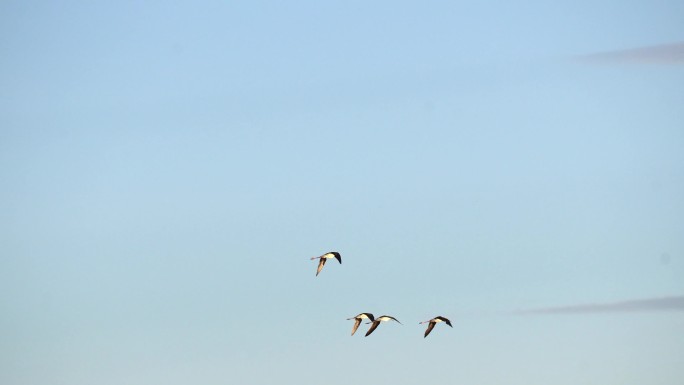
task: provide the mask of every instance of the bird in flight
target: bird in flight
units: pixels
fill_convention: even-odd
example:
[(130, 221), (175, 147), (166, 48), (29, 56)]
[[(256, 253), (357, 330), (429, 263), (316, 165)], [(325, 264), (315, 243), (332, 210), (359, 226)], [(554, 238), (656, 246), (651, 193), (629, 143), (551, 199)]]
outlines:
[(322, 255), (318, 257), (314, 257), (310, 260), (320, 259), (317, 270), (316, 275), (317, 276), (321, 271), (326, 262), (327, 259), (331, 258), (335, 258), (339, 261), (340, 265), (342, 262), (340, 253), (336, 252), (329, 252), (327, 253)]
[(448, 325), (448, 326), (453, 327), (449, 319), (446, 318), (441, 316), (438, 316), (434, 318), (427, 321), (420, 322), (420, 324), (428, 323), (429, 321), (429, 324), (424, 334), (424, 338), (428, 336), (433, 329), (437, 323), (444, 322)]
[(401, 324), (397, 319), (391, 316), (385, 315), (382, 316), (377, 318), (373, 321), (371, 326), (365, 335), (366, 337), (370, 335), (378, 326), (381, 322), (387, 322), (391, 320), (393, 320)]
[(369, 313), (361, 313), (354, 317), (353, 317), (346, 319), (349, 320), (354, 319), (355, 321), (351, 334), (353, 336), (356, 331), (361, 323), (363, 319), (368, 319), (372, 322), (374, 321), (374, 317), (373, 314)]

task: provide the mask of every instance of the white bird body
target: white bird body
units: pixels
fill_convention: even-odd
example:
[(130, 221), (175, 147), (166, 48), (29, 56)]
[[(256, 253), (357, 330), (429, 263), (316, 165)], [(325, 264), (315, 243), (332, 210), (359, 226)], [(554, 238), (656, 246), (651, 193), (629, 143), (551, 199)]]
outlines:
[(429, 322), (428, 328), (426, 330), (424, 334), (424, 338), (427, 337), (434, 328), (437, 323), (444, 322), (449, 326), (452, 327), (450, 320), (446, 318), (441, 316), (438, 316), (434, 318), (427, 321), (420, 322), (420, 324), (428, 323)]
[(317, 270), (316, 276), (319, 274), (325, 264), (327, 260), (328, 259), (332, 258), (336, 258), (340, 264), (342, 263), (341, 258), (341, 256), (339, 252), (329, 252), (327, 253), (317, 257), (312, 257), (311, 260), (320, 259), (319, 264)]
[(374, 321), (374, 317), (372, 313), (361, 313), (354, 317), (353, 317), (346, 319), (349, 320), (354, 319), (355, 321), (351, 334), (353, 336), (356, 331), (361, 323), (363, 319), (369, 319), (371, 322)]
[(371, 326), (365, 335), (366, 337), (372, 333), (379, 325), (382, 322), (389, 322), (387, 321), (393, 320), (401, 324), (402, 323), (392, 316), (384, 315), (377, 318), (373, 321)]

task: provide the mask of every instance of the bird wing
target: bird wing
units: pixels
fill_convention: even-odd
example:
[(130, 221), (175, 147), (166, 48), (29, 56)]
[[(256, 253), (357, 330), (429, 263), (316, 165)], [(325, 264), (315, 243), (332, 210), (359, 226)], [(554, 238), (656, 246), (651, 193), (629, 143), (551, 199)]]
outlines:
[(335, 253), (332, 253), (336, 259), (337, 259), (340, 264), (342, 263), (341, 256), (338, 252), (333, 252)]
[(355, 323), (352, 329), (351, 335), (353, 336), (356, 331), (358, 328), (362, 321), (362, 319), (360, 318), (356, 318), (355, 321)]
[(388, 317), (397, 322), (401, 324), (402, 323), (395, 318), (390, 316), (389, 316)]
[(435, 317), (441, 320), (447, 324), (448, 326), (453, 327), (449, 319), (446, 319), (448, 318), (441, 316), (437, 316), (439, 317)]
[(317, 270), (316, 277), (319, 274), (323, 267), (326, 261), (326, 259), (324, 258), (320, 258)]
[(372, 323), (375, 320), (373, 314), (369, 313), (363, 313), (361, 314), (365, 314)]
[(436, 324), (436, 322), (430, 322), (427, 329), (426, 330), (424, 336), (424, 338), (428, 336), (435, 326)]
[(365, 337), (366, 337), (372, 333), (378, 326), (381, 323), (379, 322), (381, 321), (377, 320), (375, 321), (374, 321), (368, 331), (366, 332)]

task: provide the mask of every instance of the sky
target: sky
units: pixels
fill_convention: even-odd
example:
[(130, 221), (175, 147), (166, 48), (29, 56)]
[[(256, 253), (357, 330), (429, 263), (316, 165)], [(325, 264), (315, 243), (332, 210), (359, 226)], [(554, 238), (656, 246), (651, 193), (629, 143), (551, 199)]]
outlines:
[[(684, 379), (684, 3), (676, 1), (471, 2), (449, 1), (330, 1), (60, 2), (0, 1), (0, 382), (7, 385), (60, 384), (347, 384), (351, 382), (500, 384), (675, 385)], [(352, 337), (350, 317), (362, 312), (395, 316), (401, 323), (384, 323), (367, 338), (365, 325)], [(330, 251), (341, 252), (343, 264), (330, 260), (317, 278), (315, 257)], [(422, 322), (438, 315), (450, 318), (453, 328), (440, 323), (426, 339)]]

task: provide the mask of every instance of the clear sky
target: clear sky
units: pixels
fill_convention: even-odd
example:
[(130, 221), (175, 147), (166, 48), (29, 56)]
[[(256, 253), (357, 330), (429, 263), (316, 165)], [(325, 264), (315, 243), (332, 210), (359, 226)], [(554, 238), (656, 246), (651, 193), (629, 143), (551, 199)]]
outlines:
[[(0, 382), (7, 385), (80, 384), (327, 384), (372, 383), (674, 385), (684, 380), (684, 7), (681, 1), (577, 1), (560, 2), (356, 1), (222, 1), (164, 2), (0, 1)], [(386, 323), (364, 339), (365, 325), (351, 338), (352, 316), (362, 312), (393, 315), (404, 324)], [(424, 340), (421, 322), (439, 314), (451, 318), (454, 328), (441, 324)], [(317, 278), (314, 256), (339, 250), (344, 264), (330, 261)]]

